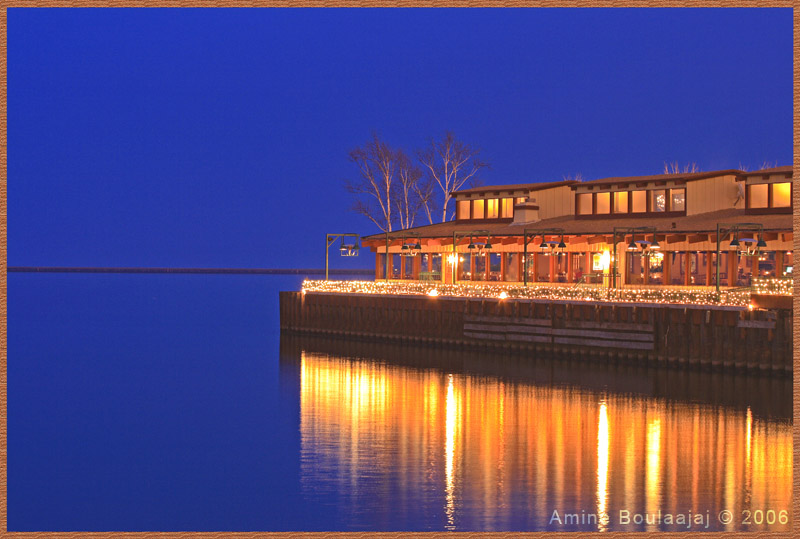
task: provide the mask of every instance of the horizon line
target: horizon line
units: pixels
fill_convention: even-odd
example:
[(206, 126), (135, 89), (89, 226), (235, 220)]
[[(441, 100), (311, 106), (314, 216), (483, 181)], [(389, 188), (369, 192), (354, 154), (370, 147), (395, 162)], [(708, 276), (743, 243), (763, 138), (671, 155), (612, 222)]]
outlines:
[[(206, 268), (184, 267), (83, 267), (61, 266), (7, 266), (7, 272), (44, 273), (184, 273), (209, 274), (325, 274), (325, 268)], [(328, 273), (333, 275), (374, 274), (374, 269), (337, 269), (328, 269)]]

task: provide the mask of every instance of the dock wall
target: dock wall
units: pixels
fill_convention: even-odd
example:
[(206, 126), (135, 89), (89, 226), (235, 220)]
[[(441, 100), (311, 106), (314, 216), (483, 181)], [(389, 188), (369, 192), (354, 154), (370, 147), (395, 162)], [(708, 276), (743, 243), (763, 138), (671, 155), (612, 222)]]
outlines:
[(282, 331), (323, 335), (336, 335), (352, 339), (418, 343), (470, 349), (498, 349), (523, 353), (544, 352), (558, 356), (597, 359), (609, 358), (693, 367), (783, 374), (792, 372), (792, 311), (788, 309), (746, 309), (722, 306), (539, 300), (533, 299), (485, 299), (391, 295), (280, 292), (280, 323)]

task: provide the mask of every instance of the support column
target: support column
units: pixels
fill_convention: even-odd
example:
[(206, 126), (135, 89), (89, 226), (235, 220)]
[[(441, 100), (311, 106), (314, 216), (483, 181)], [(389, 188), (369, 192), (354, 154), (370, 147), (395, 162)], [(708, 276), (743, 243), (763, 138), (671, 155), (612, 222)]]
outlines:
[(691, 286), (691, 264), (692, 252), (688, 251), (684, 251), (684, 286)]
[(574, 278), (573, 263), (573, 253), (568, 252), (564, 254), (567, 258), (567, 282), (573, 282)]
[(400, 258), (400, 270), (399, 277), (401, 280), (405, 278), (405, 271), (406, 259), (407, 257), (401, 255)]
[(518, 279), (520, 282), (524, 282), (525, 278), (523, 274), (525, 264), (523, 264), (523, 256), (520, 252), (518, 257), (517, 255), (517, 263), (518, 269), (517, 276), (518, 274)]
[(501, 259), (501, 273), (500, 280), (504, 283), (506, 279), (507, 263), (508, 253), (503, 252), (505, 253), (500, 253)]
[(650, 255), (644, 255), (644, 253), (641, 257), (641, 262), (643, 266), (643, 285), (649, 285), (650, 261)]
[(470, 253), (470, 280), (473, 281), (475, 280), (476, 267), (475, 260), (475, 255), (472, 253)]
[(591, 251), (589, 250), (588, 249), (585, 255), (585, 269), (584, 274), (594, 273), (593, 265), (593, 261), (592, 258), (593, 256)]
[(774, 277), (779, 277), (783, 276), (784, 264), (784, 258), (785, 252), (781, 250), (777, 250), (775, 254), (775, 273)]
[(557, 255), (551, 252), (549, 263), (549, 283), (555, 283), (556, 279)]
[(728, 261), (727, 272), (728, 276), (727, 283), (728, 286), (736, 286), (737, 281), (738, 267), (737, 253), (734, 251), (729, 251), (728, 254)]
[(381, 253), (376, 252), (375, 257), (375, 280), (379, 280), (383, 278), (383, 272), (384, 268), (381, 257)]
[(384, 278), (392, 279), (391, 278), (393, 274), (393, 256), (391, 253), (387, 252), (386, 254), (387, 258), (387, 271), (388, 273)]
[(708, 251), (705, 252), (706, 262), (706, 286), (711, 286), (713, 279), (716, 274), (715, 269), (714, 252)]
[(664, 251), (664, 257), (662, 265), (663, 272), (663, 277), (662, 277), (664, 285), (671, 285), (671, 262), (673, 255), (673, 251)]
[(754, 255), (753, 257), (752, 255), (751, 276), (751, 285), (752, 283), (752, 279), (757, 278), (759, 274), (759, 255)]
[(420, 273), (422, 264), (421, 255), (413, 257), (412, 274), (412, 280), (419, 280)]
[(539, 260), (540, 256), (535, 253), (530, 256), (533, 256), (533, 271), (532, 269), (533, 277), (533, 282), (538, 282), (538, 268)]
[(486, 253), (484, 257), (485, 259), (485, 276), (484, 280), (489, 282), (490, 278), (490, 271), (491, 253)]

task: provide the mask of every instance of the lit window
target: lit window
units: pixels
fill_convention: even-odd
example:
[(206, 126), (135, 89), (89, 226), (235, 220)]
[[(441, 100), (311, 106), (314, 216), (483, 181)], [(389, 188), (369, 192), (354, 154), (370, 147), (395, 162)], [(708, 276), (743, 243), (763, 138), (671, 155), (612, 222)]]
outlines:
[(486, 202), (486, 219), (494, 219), (498, 218), (499, 214), (499, 199), (488, 199)]
[(670, 211), (685, 211), (685, 189), (672, 189), (670, 192), (671, 199), (670, 202)]
[(614, 192), (614, 204), (613, 209), (614, 213), (627, 213), (628, 209), (628, 191), (620, 191), (618, 192)]
[(596, 212), (598, 214), (606, 214), (610, 213), (610, 192), (605, 192), (603, 193), (597, 193)]
[(662, 212), (666, 211), (666, 190), (651, 190), (652, 195), (651, 204), (651, 211), (656, 212)]
[(505, 198), (501, 200), (501, 218), (513, 218), (513, 198)]
[(592, 213), (592, 193), (582, 193), (578, 194), (577, 201), (577, 215), (588, 215)]
[(768, 184), (754, 184), (749, 186), (748, 203), (749, 208), (768, 208)]
[(525, 202), (527, 199), (527, 197), (517, 197), (515, 201), (516, 204), (520, 204)]
[(791, 185), (788, 181), (784, 183), (778, 183), (772, 184), (772, 207), (780, 208), (791, 207)]
[(484, 219), (484, 211), (485, 201), (482, 199), (473, 200), (473, 206), (472, 219)]
[(457, 219), (460, 220), (470, 219), (470, 200), (458, 200), (457, 203)]
[(642, 190), (631, 192), (632, 204), (632, 213), (643, 213), (647, 211), (646, 206), (646, 200), (647, 192)]

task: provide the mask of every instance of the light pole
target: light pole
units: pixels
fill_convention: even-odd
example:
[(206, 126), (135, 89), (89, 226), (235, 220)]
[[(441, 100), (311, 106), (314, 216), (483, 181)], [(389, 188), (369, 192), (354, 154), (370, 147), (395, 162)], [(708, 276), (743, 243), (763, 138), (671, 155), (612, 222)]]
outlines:
[[(742, 251), (740, 244), (738, 235), (740, 230), (758, 232), (759, 239), (753, 251), (757, 255), (761, 247), (767, 247), (763, 239), (763, 225), (756, 223), (743, 223), (733, 224), (717, 223), (716, 232), (716, 277), (715, 281), (716, 293), (720, 294), (720, 245), (721, 241), (727, 238), (730, 234), (735, 233), (735, 235), (731, 241), (730, 246), (737, 249), (737, 253)], [(729, 274), (729, 286), (733, 278)], [(750, 252), (748, 247), (746, 252)]]
[[(528, 283), (528, 255), (527, 246), (529, 239), (533, 240), (540, 235), (542, 236), (542, 243), (540, 247), (544, 250), (548, 244), (554, 253), (557, 248), (562, 252), (566, 247), (564, 240), (564, 229), (560, 228), (528, 229), (523, 229), (523, 257), (522, 261), (523, 273), (523, 283), (526, 287)], [(560, 236), (560, 242), (546, 242), (546, 235)]]
[[(617, 235), (621, 233), (623, 242), (626, 235), (631, 233), (631, 243), (627, 246), (626, 250), (631, 251), (635, 251), (637, 247), (641, 247), (643, 252), (647, 249), (646, 253), (647, 257), (645, 263), (649, 263), (649, 249), (655, 250), (660, 248), (656, 238), (656, 227), (613, 227), (612, 255), (612, 275), (609, 283), (611, 288), (617, 288), (617, 283), (618, 266), (617, 259)], [(635, 235), (640, 233), (643, 237), (649, 233), (653, 235), (653, 242), (648, 242), (644, 239), (640, 241), (635, 241)]]
[[(337, 239), (341, 239), (340, 256), (358, 256), (360, 248), (359, 244), (360, 236), (354, 233), (340, 233), (338, 234), (326, 234), (325, 263), (325, 280), (329, 280), (329, 248)], [(354, 239), (352, 244), (345, 244), (344, 239), (351, 236)]]

